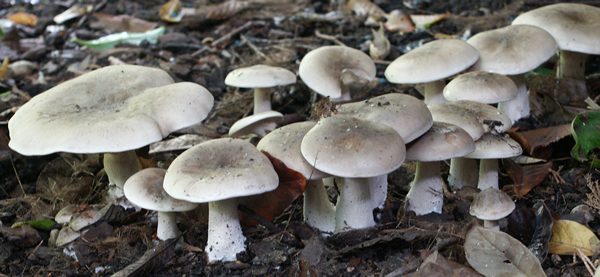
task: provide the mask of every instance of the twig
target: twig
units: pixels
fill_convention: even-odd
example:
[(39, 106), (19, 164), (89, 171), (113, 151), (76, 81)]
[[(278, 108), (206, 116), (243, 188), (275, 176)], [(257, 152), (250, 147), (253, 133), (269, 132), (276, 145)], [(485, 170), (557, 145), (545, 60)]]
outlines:
[(265, 54), (254, 44), (245, 36), (244, 35), (240, 35), (240, 38), (258, 55), (266, 60), (272, 60)]
[(242, 204), (238, 204), (238, 210), (245, 214), (249, 216), (254, 220), (258, 222), (271, 231), (277, 233), (281, 232), (282, 230), (278, 227), (258, 214), (253, 210)]
[(249, 21), (243, 25), (234, 29), (227, 34), (214, 41), (209, 45), (211, 46), (205, 46), (193, 53), (192, 52), (192, 57), (198, 56), (199, 55), (208, 50), (212, 47), (217, 45), (239, 33), (255, 25), (263, 25), (267, 24), (263, 21)]
[(12, 160), (12, 154), (10, 157), (12, 167), (18, 182), (23, 194), (23, 196), (26, 196), (26, 194), (24, 190), (23, 186), (21, 182), (16, 169)]
[(346, 46), (343, 42), (339, 41), (336, 37), (320, 33), (317, 29), (315, 32), (315, 36), (318, 38), (319, 38), (333, 42), (341, 46)]

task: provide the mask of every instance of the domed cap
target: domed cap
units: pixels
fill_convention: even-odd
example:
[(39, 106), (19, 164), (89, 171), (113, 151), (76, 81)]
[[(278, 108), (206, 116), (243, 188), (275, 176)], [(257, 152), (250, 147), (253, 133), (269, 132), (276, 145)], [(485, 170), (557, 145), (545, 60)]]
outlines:
[(442, 122), (452, 124), (458, 126), (465, 131), (471, 136), (473, 140), (477, 140), (483, 136), (484, 132), (483, 126), (478, 119), (474, 117), (468, 112), (458, 108), (452, 106), (446, 105), (448, 103), (438, 103), (427, 106), (430, 111), (434, 122)]
[(457, 123), (446, 121), (448, 120), (437, 119), (437, 114), (439, 110), (452, 111), (450, 112), (473, 117), (482, 125), (485, 134), (492, 131), (492, 130), (498, 133), (502, 133), (508, 131), (512, 126), (512, 122), (506, 114), (500, 110), (490, 105), (473, 101), (463, 100), (453, 101), (453, 102), (434, 104), (428, 106), (435, 121), (440, 121), (454, 124), (464, 129), (471, 134), (471, 132), (465, 127), (463, 127), (464, 123)]
[(388, 66), (385, 71), (385, 76), (389, 82), (394, 83), (406, 84), (427, 83), (443, 79), (461, 72), (473, 65), (479, 59), (479, 54), (475, 48), (461, 40), (457, 39), (444, 39), (429, 42), (399, 57)]
[(359, 50), (343, 46), (324, 46), (311, 51), (305, 55), (300, 64), (299, 69), (299, 75), (302, 80), (309, 88), (322, 95), (334, 98), (338, 98), (342, 96), (341, 75), (346, 72), (350, 72), (362, 79), (371, 80), (375, 78), (376, 70), (373, 60), (366, 54)]
[(506, 217), (511, 214), (515, 207), (515, 205), (511, 198), (505, 193), (495, 188), (488, 188), (478, 193), (470, 207), (470, 214), (481, 220), (498, 220)]
[(254, 66), (243, 68), (239, 68), (232, 71), (226, 76), (224, 83), (229, 86), (247, 88), (265, 88), (286, 85), (288, 85), (296, 82), (296, 77), (294, 73), (284, 68), (265, 65), (254, 65)]
[[(523, 13), (514, 19), (512, 25), (532, 25), (543, 29), (552, 35), (558, 45), (558, 49), (597, 55), (600, 54), (600, 8), (583, 4), (569, 3), (561, 3), (559, 4), (549, 5)], [(535, 43), (536, 48), (539, 47), (539, 43)]]
[(193, 83), (181, 83), (173, 84), (172, 78), (162, 70), (140, 66), (126, 65), (105, 67), (80, 76), (55, 87), (34, 97), (20, 108), (10, 120), (8, 125), (11, 138), (9, 145), (12, 149), (24, 155), (42, 155), (58, 152), (87, 153), (120, 152), (139, 148), (153, 142), (159, 141), (171, 132), (200, 122), (205, 118), (213, 105), (213, 97), (205, 88)]
[(166, 173), (163, 185), (166, 192), (175, 198), (197, 203), (202, 203), (258, 194), (273, 190), (278, 186), (279, 179), (268, 158), (248, 142), (238, 139), (222, 138), (203, 142), (185, 151), (173, 161)]
[(482, 71), (475, 71), (462, 74), (458, 76), (451, 81), (444, 87), (443, 92), (444, 97), (449, 101), (466, 100), (474, 101), (487, 104), (492, 104), (510, 100), (516, 97), (518, 91), (514, 82), (509, 78), (503, 75), (495, 73)]
[(129, 201), (138, 206), (145, 209), (161, 212), (180, 212), (194, 210), (199, 204), (186, 201), (175, 199), (166, 193), (163, 187), (163, 182), (166, 171), (165, 169), (155, 168), (148, 168), (140, 171), (128, 178), (123, 187), (125, 195)]
[(480, 159), (499, 159), (513, 157), (518, 156), (522, 154), (522, 149), (520, 145), (515, 141), (509, 137), (487, 133), (474, 143), (476, 147), (475, 151), (469, 154), (465, 155), (465, 158)]
[(283, 115), (276, 111), (267, 111), (245, 117), (239, 120), (232, 125), (229, 131), (229, 136), (234, 137), (239, 137), (247, 135), (254, 133), (260, 136), (265, 136), (267, 132), (275, 129), (278, 122), (281, 122), (283, 119)]
[(475, 150), (475, 143), (470, 135), (458, 126), (451, 124), (439, 122), (434, 122), (432, 127), (423, 135), (411, 143), (406, 145), (406, 159), (409, 160), (427, 162), (440, 161), (457, 157), (462, 157)]
[(432, 115), (424, 102), (412, 96), (398, 93), (391, 93), (369, 99), (364, 101), (342, 104), (337, 107), (338, 114), (343, 115), (349, 115), (361, 119), (386, 125), (392, 128), (398, 132), (405, 143), (412, 141), (420, 136), (428, 130), (433, 123)]
[(392, 128), (379, 123), (361, 120), (347, 115), (335, 115), (320, 120), (305, 136), (301, 145), (301, 150), (305, 159), (314, 165), (317, 169), (335, 176), (352, 178), (357, 177), (372, 177), (387, 174), (401, 166), (405, 157), (405, 146), (399, 134)]
[(525, 73), (534, 69), (554, 55), (557, 49), (557, 44), (553, 37), (547, 32), (535, 26), (521, 25), (512, 25), (479, 33), (467, 40), (467, 42), (475, 47), (479, 53), (479, 60), (470, 69), (470, 71), (485, 71), (497, 73), (505, 75), (515, 75)]
[(309, 162), (304, 159), (301, 152), (301, 142), (307, 132), (316, 125), (316, 122), (306, 121), (290, 124), (274, 130), (261, 139), (257, 145), (257, 149), (263, 151), (268, 152), (271, 156), (280, 160), (289, 168), (302, 174), (308, 179), (315, 180), (329, 177), (330, 175), (315, 169)]

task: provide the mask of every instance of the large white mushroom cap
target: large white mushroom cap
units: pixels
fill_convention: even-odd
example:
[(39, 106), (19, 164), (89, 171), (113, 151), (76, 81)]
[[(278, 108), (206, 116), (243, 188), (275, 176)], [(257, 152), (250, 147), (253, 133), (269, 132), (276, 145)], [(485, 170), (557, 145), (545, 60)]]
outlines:
[(265, 88), (291, 84), (296, 82), (296, 77), (294, 73), (284, 68), (277, 67), (266, 65), (256, 65), (248, 67), (235, 69), (226, 76), (224, 83), (229, 86), (248, 88)]
[(164, 71), (148, 67), (127, 65), (105, 67), (80, 76), (57, 86), (34, 97), (17, 111), (8, 123), (11, 139), (9, 145), (12, 149), (24, 155), (42, 155), (58, 152), (88, 153), (119, 152), (135, 149), (160, 140), (172, 131), (198, 123), (205, 118), (213, 104), (213, 96), (203, 87), (193, 83), (181, 83), (173, 84), (172, 78)]

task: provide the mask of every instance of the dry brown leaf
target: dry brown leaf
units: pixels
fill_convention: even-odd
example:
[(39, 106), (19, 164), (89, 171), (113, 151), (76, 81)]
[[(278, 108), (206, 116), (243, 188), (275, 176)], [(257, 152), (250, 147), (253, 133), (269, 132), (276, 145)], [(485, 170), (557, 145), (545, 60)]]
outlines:
[(27, 13), (19, 12), (18, 12), (7, 17), (8, 20), (12, 21), (17, 24), (27, 25), (29, 26), (33, 26), (37, 23), (38, 17), (35, 15)]
[(520, 134), (527, 143), (527, 150), (533, 157), (545, 159), (549, 158), (552, 153), (552, 148), (548, 147), (551, 144), (560, 140), (561, 139), (571, 135), (571, 124), (565, 124), (561, 125), (549, 127), (527, 131), (520, 133)]
[(249, 1), (242, 1), (230, 0), (220, 4), (209, 7), (206, 18), (212, 20), (224, 20), (229, 18), (236, 14), (245, 9), (249, 6)]
[(344, 10), (348, 13), (354, 12), (358, 16), (362, 17), (367, 15), (367, 20), (365, 21), (365, 25), (370, 26), (376, 26), (383, 18), (387, 16), (385, 12), (378, 6), (372, 2), (368, 0), (349, 0), (345, 6), (344, 5)]
[(125, 32), (142, 33), (154, 29), (159, 23), (148, 21), (127, 15), (112, 15), (101, 13), (93, 13), (93, 16), (99, 20), (99, 24), (105, 27), (113, 29), (120, 32)]
[(550, 162), (539, 164), (527, 165), (523, 166), (516, 163), (510, 159), (505, 159), (503, 164), (507, 173), (514, 183), (514, 190), (516, 195), (522, 196), (526, 195), (529, 191), (542, 182), (548, 174), (550, 169), (554, 163)]
[(473, 268), (478, 272), (486, 276), (527, 277), (546, 276), (539, 261), (536, 257), (529, 249), (516, 239), (503, 232), (479, 226), (475, 226), (466, 236), (464, 246), (466, 259)]
[(8, 68), (9, 62), (9, 58), (10, 57), (6, 56), (0, 67), (0, 80), (3, 77), (6, 72)]
[(164, 21), (173, 23), (177, 23), (181, 21), (184, 15), (184, 11), (183, 13), (182, 10), (179, 0), (171, 0), (163, 5), (159, 11), (159, 17)]
[[(287, 167), (282, 161), (271, 156), (266, 151), (262, 152), (268, 157), (279, 177), (279, 185), (275, 190), (258, 195), (245, 197), (239, 202), (249, 208), (267, 220), (271, 220), (282, 214), (285, 209), (304, 192), (306, 184), (306, 178), (302, 174)], [(257, 222), (245, 216), (241, 216), (240, 220), (242, 227), (252, 226), (257, 224)]]
[(385, 28), (389, 31), (393, 32), (397, 31), (406, 32), (411, 32), (415, 30), (415, 25), (412, 20), (409, 14), (401, 10), (394, 10), (387, 16), (387, 20), (384, 24)]
[(600, 241), (594, 233), (587, 227), (577, 222), (568, 220), (559, 220), (554, 223), (552, 230), (552, 237), (550, 244), (549, 253), (560, 255), (572, 255), (576, 249), (580, 249), (585, 255), (590, 256), (600, 249)]
[(405, 277), (472, 277), (482, 276), (482, 275), (462, 265), (452, 261), (448, 260), (437, 251), (427, 257), (420, 266), (418, 271), (409, 274)]

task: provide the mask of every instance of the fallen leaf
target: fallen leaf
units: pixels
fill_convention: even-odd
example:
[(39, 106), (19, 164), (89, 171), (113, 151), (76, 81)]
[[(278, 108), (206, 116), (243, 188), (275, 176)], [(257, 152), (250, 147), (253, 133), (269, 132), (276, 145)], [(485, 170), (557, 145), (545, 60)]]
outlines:
[(571, 151), (571, 156), (580, 162), (587, 162), (592, 160), (592, 166), (596, 168), (600, 168), (600, 162), (597, 158), (593, 150), (594, 150), (600, 147), (600, 111), (587, 111), (576, 116), (571, 125), (572, 130), (572, 134), (576, 144)]
[(17, 24), (27, 25), (29, 26), (33, 26), (37, 23), (38, 19), (39, 18), (35, 15), (27, 13), (19, 12), (18, 12), (7, 17), (7, 19), (12, 21)]
[(91, 5), (87, 5), (82, 7), (75, 5), (72, 6), (72, 7), (66, 10), (62, 13), (58, 15), (57, 15), (53, 18), (54, 22), (58, 24), (62, 24), (69, 20), (79, 17), (93, 10), (93, 6)]
[(571, 131), (570, 124), (561, 125), (549, 127), (527, 131), (520, 133), (524, 140), (528, 142), (524, 145), (526, 145), (526, 149), (532, 157), (546, 159), (550, 157), (552, 153), (552, 149), (549, 145), (571, 135)]
[(157, 42), (157, 37), (164, 34), (166, 30), (164, 26), (160, 27), (144, 33), (137, 33), (123, 32), (109, 35), (102, 37), (98, 39), (88, 41), (75, 38), (70, 41), (75, 42), (86, 46), (93, 49), (103, 50), (112, 49), (118, 43), (126, 43), (138, 45), (145, 40), (153, 44)]
[(449, 15), (450, 15), (450, 12), (443, 14), (420, 15), (415, 15), (411, 14), (410, 17), (412, 21), (417, 29), (424, 29), (428, 28), (433, 24), (445, 18)]
[(249, 7), (249, 1), (243, 1), (229, 0), (217, 5), (214, 5), (207, 8), (207, 13), (206, 18), (212, 20), (225, 20), (233, 16), (241, 11)]
[[(268, 157), (279, 177), (279, 185), (275, 190), (261, 194), (242, 198), (243, 199), (239, 202), (249, 208), (267, 220), (271, 220), (283, 213), (286, 208), (304, 192), (306, 184), (306, 179), (304, 175), (287, 167), (282, 161), (271, 156), (266, 151), (262, 152)], [(240, 220), (242, 227), (255, 226), (257, 222), (242, 215)]]
[(101, 13), (93, 13), (93, 16), (99, 20), (99, 23), (96, 25), (113, 29), (119, 32), (126, 32), (141, 33), (149, 31), (155, 28), (159, 23), (148, 21), (127, 15), (112, 15)]
[(525, 165), (523, 166), (516, 163), (510, 159), (504, 159), (503, 162), (504, 167), (509, 177), (513, 180), (514, 184), (514, 190), (516, 195), (522, 196), (526, 195), (529, 191), (541, 183), (549, 173), (549, 169), (552, 168), (553, 163), (551, 162), (540, 164)]
[(552, 232), (554, 221), (551, 211), (547, 208), (545, 204), (542, 202), (536, 213), (535, 222), (536, 223), (535, 232), (532, 238), (530, 243), (528, 244), (528, 248), (538, 259), (541, 263), (545, 259), (547, 254), (548, 254), (549, 244), (552, 236)]
[(349, 0), (344, 7), (345, 13), (349, 14), (353, 12), (360, 17), (367, 17), (367, 18), (364, 24), (368, 26), (377, 26), (382, 19), (387, 16), (385, 12), (378, 6), (374, 3), (368, 0)]
[(514, 238), (503, 232), (478, 226), (475, 226), (466, 236), (464, 247), (466, 259), (473, 268), (478, 272), (486, 276), (509, 276), (513, 277), (520, 276), (527, 277), (546, 276), (539, 261), (532, 252), (520, 242)]
[(6, 56), (2, 63), (0, 67), (0, 80), (3, 77), (6, 72), (8, 68), (9, 62), (9, 58), (10, 57)]
[(404, 276), (409, 277), (417, 277), (421, 276), (426, 277), (474, 277), (482, 275), (458, 263), (448, 260), (437, 251), (427, 257), (420, 266), (418, 271), (412, 273)]
[(580, 249), (585, 255), (590, 256), (600, 249), (600, 241), (592, 231), (587, 227), (574, 221), (566, 220), (559, 220), (554, 223), (552, 230), (552, 237), (550, 244), (549, 253), (560, 255), (572, 255), (576, 249)]
[(525, 245), (529, 245), (535, 232), (536, 226), (536, 213), (534, 209), (528, 208), (519, 208), (509, 215), (507, 219), (507, 233), (518, 240)]
[(403, 32), (411, 32), (415, 30), (415, 25), (412, 20), (410, 15), (406, 12), (401, 10), (394, 10), (387, 16), (387, 20), (384, 24), (385, 28), (389, 31), (394, 32), (398, 31)]

